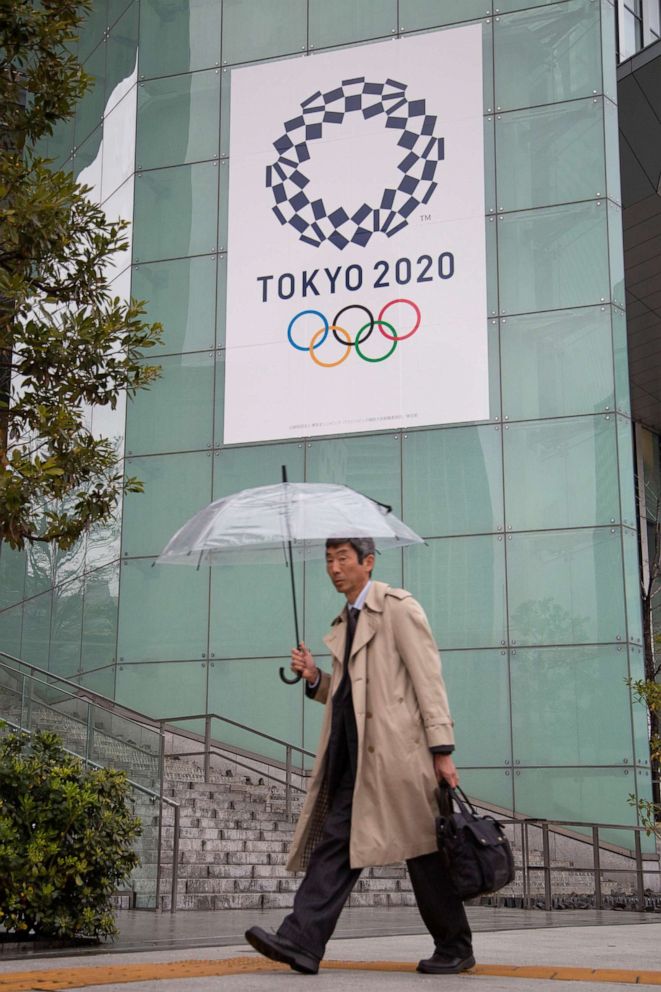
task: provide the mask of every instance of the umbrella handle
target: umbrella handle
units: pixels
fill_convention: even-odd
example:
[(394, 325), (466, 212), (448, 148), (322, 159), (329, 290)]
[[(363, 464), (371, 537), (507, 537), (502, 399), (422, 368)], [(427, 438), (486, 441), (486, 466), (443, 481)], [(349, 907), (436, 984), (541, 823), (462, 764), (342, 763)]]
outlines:
[(293, 678), (288, 678), (285, 674), (285, 670), (282, 666), (279, 670), (279, 675), (282, 681), (287, 684), (292, 685), (298, 683), (301, 679), (302, 675), (298, 674)]

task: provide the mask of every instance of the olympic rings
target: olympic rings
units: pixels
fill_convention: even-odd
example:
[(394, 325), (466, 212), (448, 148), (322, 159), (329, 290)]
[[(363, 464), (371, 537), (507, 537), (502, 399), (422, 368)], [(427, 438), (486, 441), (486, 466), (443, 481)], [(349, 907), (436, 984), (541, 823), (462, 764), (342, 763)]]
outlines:
[[(349, 304), (341, 309), (334, 318), (333, 325), (337, 325), (340, 317), (346, 312), (352, 309), (358, 309), (364, 312), (369, 317), (369, 330), (365, 337), (364, 341), (369, 337), (373, 330), (375, 323), (373, 316), (368, 308), (362, 305), (356, 304)], [(339, 339), (335, 330), (332, 331), (337, 341), (340, 343)], [(350, 346), (354, 346), (355, 342), (349, 341)]]
[(327, 318), (319, 311), (310, 309), (299, 312), (290, 322), (288, 327), (287, 334), (290, 343), (296, 350), (307, 352), (309, 346), (302, 346), (295, 343), (292, 337), (292, 328), (294, 324), (299, 318), (308, 314), (318, 316), (324, 323), (324, 336), (314, 347), (320, 347), (325, 341), (329, 331), (329, 326)]
[[(390, 357), (395, 351), (399, 339), (396, 335), (394, 327), (389, 323), (378, 320), (373, 323), (379, 325), (380, 331), (382, 323), (391, 330), (393, 335), (391, 339), (393, 342), (391, 349), (381, 357), (377, 358), (371, 358), (365, 355), (360, 351), (359, 344), (361, 340), (362, 331), (371, 325), (367, 324), (362, 327), (356, 336), (355, 345), (357, 354), (365, 361), (373, 363), (381, 362)], [(389, 337), (389, 335), (384, 336)]]
[[(299, 311), (290, 321), (287, 330), (288, 341), (293, 348), (302, 352), (308, 352), (314, 363), (321, 368), (335, 368), (347, 360), (354, 346), (357, 357), (368, 363), (380, 363), (391, 357), (395, 352), (398, 342), (408, 339), (418, 331), (422, 318), (420, 309), (416, 303), (409, 299), (399, 298), (394, 299), (383, 305), (377, 320), (366, 306), (359, 304), (351, 304), (341, 308), (331, 324), (321, 311), (311, 309)], [(414, 326), (404, 334), (398, 334), (394, 326), (383, 319), (385, 313), (395, 304), (406, 304), (412, 308), (416, 316)], [(307, 315), (318, 317), (322, 322), (322, 326), (315, 330), (308, 345), (302, 345), (294, 341), (292, 331), (296, 321)], [(365, 354), (361, 347), (372, 333), (375, 326), (384, 337), (393, 343), (384, 355), (374, 358)], [(360, 327), (353, 341), (350, 333), (337, 322), (350, 309), (359, 309), (370, 319)], [(345, 348), (344, 352), (339, 359), (327, 362), (320, 359), (316, 352), (327, 340), (330, 331), (334, 339)]]
[(320, 334), (324, 333), (325, 329), (321, 328), (316, 332), (311, 341), (309, 347), (310, 356), (317, 365), (324, 368), (330, 368), (338, 366), (348, 358), (352, 344), (349, 333), (343, 328), (332, 324), (331, 328), (336, 339), (338, 331), (346, 336), (346, 351), (338, 361), (326, 363), (321, 361), (314, 353), (314, 348), (318, 346), (315, 343)]
[[(417, 304), (410, 300), (406, 299), (397, 299), (391, 301), (383, 306), (379, 314), (379, 318), (375, 323), (379, 325), (379, 329), (383, 336), (394, 341), (401, 341), (411, 337), (419, 328), (421, 321), (421, 312)], [(383, 318), (384, 314), (389, 308), (398, 303), (406, 303), (413, 307), (417, 317), (416, 322), (412, 330), (403, 335), (397, 335), (392, 327), (394, 338), (385, 333), (380, 325), (384, 323)]]

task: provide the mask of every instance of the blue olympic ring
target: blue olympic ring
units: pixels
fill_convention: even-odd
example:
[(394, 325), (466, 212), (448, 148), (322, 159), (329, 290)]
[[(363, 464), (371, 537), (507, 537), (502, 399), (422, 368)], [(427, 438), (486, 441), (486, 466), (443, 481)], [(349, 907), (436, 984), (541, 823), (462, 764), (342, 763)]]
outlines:
[(292, 328), (295, 322), (300, 318), (308, 314), (318, 316), (324, 323), (324, 331), (323, 335), (320, 339), (314, 346), (316, 348), (320, 347), (325, 341), (330, 329), (328, 320), (324, 314), (316, 310), (310, 309), (301, 311), (293, 317), (289, 324), (287, 332), (289, 343), (297, 350), (305, 352), (309, 351), (309, 345), (302, 346), (295, 343), (292, 336)]

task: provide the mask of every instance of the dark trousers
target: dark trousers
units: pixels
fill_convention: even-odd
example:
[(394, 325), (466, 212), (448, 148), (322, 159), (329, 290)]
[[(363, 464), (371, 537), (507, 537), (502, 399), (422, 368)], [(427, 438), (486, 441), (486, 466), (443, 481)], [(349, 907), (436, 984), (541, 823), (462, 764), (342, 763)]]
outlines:
[[(286, 917), (278, 930), (279, 934), (321, 959), (327, 943), (334, 931), (341, 911), (361, 873), (361, 868), (350, 868), (349, 845), (354, 778), (353, 769), (348, 765), (334, 792), (320, 842), (313, 851), (307, 871), (296, 894), (292, 913)], [(438, 851), (406, 861), (420, 915), (435, 942), (435, 949), (445, 956), (466, 958), (471, 952), (471, 933), (463, 904), (451, 887)]]

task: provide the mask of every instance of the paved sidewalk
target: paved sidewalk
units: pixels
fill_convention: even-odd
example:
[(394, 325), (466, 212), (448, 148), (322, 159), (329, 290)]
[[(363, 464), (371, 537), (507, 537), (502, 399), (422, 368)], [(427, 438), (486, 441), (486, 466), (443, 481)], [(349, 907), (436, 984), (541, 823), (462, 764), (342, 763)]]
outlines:
[(317, 977), (301, 976), (258, 956), (234, 931), (254, 923), (274, 928), (283, 913), (180, 913), (173, 916), (144, 913), (120, 913), (123, 937), (113, 951), (103, 948), (93, 954), (40, 957), (26, 954), (19, 960), (0, 960), (0, 992), (100, 987), (106, 992), (287, 992), (309, 986), (320, 992), (401, 992), (442, 982), (444, 991), (507, 992), (613, 992), (614, 984), (661, 988), (661, 921), (658, 916), (630, 913), (579, 911), (551, 913), (468, 908), (475, 934), (476, 972), (457, 976), (424, 976), (413, 972), (416, 961), (431, 952), (430, 941), (414, 911), (345, 910), (338, 933), (329, 946), (326, 964)]

